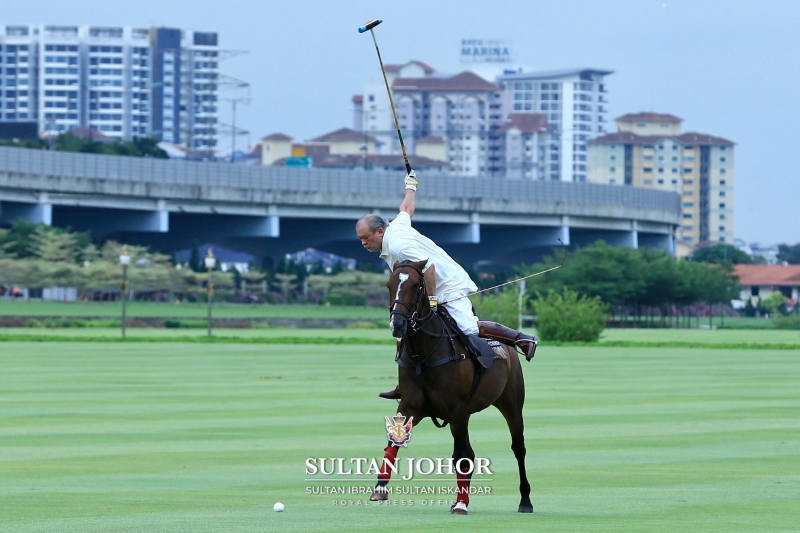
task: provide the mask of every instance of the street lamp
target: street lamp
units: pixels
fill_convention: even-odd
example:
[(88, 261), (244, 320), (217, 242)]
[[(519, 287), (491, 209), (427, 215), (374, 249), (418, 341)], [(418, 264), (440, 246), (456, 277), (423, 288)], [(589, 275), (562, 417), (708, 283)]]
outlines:
[(128, 289), (127, 274), (127, 270), (130, 263), (131, 257), (129, 253), (128, 246), (124, 245), (119, 259), (123, 270), (123, 281), (121, 286), (122, 308), (122, 337), (125, 338), (126, 334), (126, 306)]
[(210, 246), (204, 259), (205, 266), (208, 270), (207, 291), (207, 334), (210, 338), (212, 327), (212, 299), (213, 293), (212, 272), (216, 263), (216, 259)]

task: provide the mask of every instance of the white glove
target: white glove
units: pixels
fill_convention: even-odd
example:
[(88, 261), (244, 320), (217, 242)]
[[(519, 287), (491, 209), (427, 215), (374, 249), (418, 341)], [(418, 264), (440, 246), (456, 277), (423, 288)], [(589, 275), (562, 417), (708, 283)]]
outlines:
[(416, 192), (418, 185), (418, 181), (414, 170), (411, 170), (404, 180), (405, 186), (406, 189), (410, 189)]

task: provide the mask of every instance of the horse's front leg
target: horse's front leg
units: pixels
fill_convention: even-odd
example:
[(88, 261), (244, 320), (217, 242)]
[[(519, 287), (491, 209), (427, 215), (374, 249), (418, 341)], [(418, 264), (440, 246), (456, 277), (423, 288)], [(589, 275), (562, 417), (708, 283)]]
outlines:
[(451, 513), (455, 514), (464, 515), (468, 514), (467, 509), (469, 502), (469, 490), (475, 462), (475, 454), (470, 443), (468, 430), (469, 418), (468, 413), (461, 416), (453, 417), (450, 421), (451, 434), (454, 440), (454, 450), (453, 455), (454, 467), (456, 471), (458, 493), (455, 504), (451, 508)]
[[(384, 454), (377, 478), (377, 483), (370, 497), (370, 501), (384, 501), (388, 499), (388, 483), (390, 482), (392, 473), (395, 469), (398, 453), (401, 448), (390, 440), (386, 448), (384, 448)], [(401, 401), (397, 413), (403, 415), (406, 421), (411, 421), (412, 428), (418, 424), (422, 417), (416, 410), (410, 409)]]

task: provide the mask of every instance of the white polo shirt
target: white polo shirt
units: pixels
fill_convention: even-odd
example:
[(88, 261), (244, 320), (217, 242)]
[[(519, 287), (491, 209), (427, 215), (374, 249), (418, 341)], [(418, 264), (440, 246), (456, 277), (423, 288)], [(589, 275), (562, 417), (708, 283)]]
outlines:
[(431, 263), (435, 265), (436, 283), (436, 293), (440, 301), (447, 301), (450, 297), (463, 296), (470, 292), (477, 291), (477, 287), (463, 268), (457, 263), (441, 248), (430, 239), (424, 236), (411, 226), (411, 218), (409, 214), (401, 211), (385, 230), (380, 257), (392, 268), (395, 262), (428, 260), (425, 271)]

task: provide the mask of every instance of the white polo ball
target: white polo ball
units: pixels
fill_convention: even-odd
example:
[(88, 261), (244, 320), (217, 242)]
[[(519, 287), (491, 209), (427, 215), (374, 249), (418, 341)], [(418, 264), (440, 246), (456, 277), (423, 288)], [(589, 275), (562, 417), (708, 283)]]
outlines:
[(285, 508), (284, 504), (280, 502), (276, 502), (273, 507), (273, 510), (276, 512), (283, 512)]

